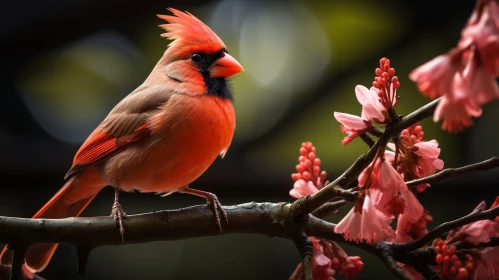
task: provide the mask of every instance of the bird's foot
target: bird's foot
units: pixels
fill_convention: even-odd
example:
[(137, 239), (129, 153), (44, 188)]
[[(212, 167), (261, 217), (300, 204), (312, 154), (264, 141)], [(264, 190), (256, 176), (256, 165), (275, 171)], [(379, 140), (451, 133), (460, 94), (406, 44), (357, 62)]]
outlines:
[(218, 211), (221, 213), (226, 223), (228, 224), (228, 219), (227, 214), (223, 208), (216, 195), (211, 193), (206, 193), (205, 197), (209, 206), (211, 207), (215, 217), (215, 220), (220, 232), (222, 232), (221, 220)]
[(124, 230), (123, 219), (126, 219), (127, 215), (126, 214), (123, 210), (119, 202), (115, 201), (112, 207), (112, 211), (110, 215), (112, 217), (113, 217), (115, 223), (119, 228), (122, 239), (123, 243), (124, 241)]

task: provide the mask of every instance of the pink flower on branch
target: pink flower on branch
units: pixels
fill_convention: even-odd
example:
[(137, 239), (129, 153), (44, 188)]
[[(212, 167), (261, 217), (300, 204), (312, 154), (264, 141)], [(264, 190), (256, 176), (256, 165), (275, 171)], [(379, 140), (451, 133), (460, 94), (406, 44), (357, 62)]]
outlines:
[(479, 280), (491, 280), (499, 278), (499, 247), (490, 247), (486, 248), (479, 252), (479, 260), (476, 267), (474, 279)]
[[(442, 279), (470, 279), (467, 277), (473, 277), (478, 280), (487, 279), (496, 279), (499, 275), (499, 252), (496, 247), (491, 247), (483, 249), (470, 249), (467, 254), (456, 254), (456, 247), (451, 245), (457, 242), (466, 242), (477, 245), (491, 241), (491, 237), (495, 237), (499, 236), (499, 216), (492, 220), (482, 220), (463, 226), (457, 230), (449, 232), (445, 240), (438, 238), (434, 240), (432, 246), (435, 247), (437, 268), (440, 272)], [(481, 210), (485, 210), (485, 202), (482, 201), (473, 211)], [(499, 196), (490, 207), (491, 209), (499, 206)]]
[(380, 61), (380, 67), (375, 70), (376, 76), (372, 87), (368, 89), (360, 84), (355, 87), (355, 92), (357, 99), (362, 106), (362, 110), (361, 117), (344, 113), (334, 112), (334, 116), (341, 125), (341, 131), (348, 135), (341, 141), (342, 145), (346, 145), (354, 139), (362, 134), (376, 130), (372, 123), (385, 124), (391, 122), (391, 111), (396, 105), (398, 98), (396, 91), (400, 84), (397, 76), (394, 76), (396, 70), (390, 67), (390, 60), (383, 57)]
[(379, 123), (384, 123), (385, 119), (386, 109), (380, 101), (378, 92), (380, 91), (375, 88), (368, 89), (361, 85), (357, 85), (355, 88), (356, 97), (360, 104), (363, 106), (362, 111), (362, 120), (373, 120)]
[[(490, 242), (490, 238), (499, 236), (499, 217), (497, 217), (493, 220), (482, 220), (471, 223), (462, 227), (453, 235), (451, 237), (453, 241), (461, 240), (477, 245), (480, 243), (485, 243)], [(486, 203), (483, 201), (472, 211), (474, 212), (478, 210), (485, 210)], [(490, 209), (494, 208), (499, 206), (499, 197), (497, 197), (495, 201), (491, 206)]]
[[(358, 256), (355, 257), (347, 256), (341, 247), (332, 241), (313, 237), (308, 237), (313, 245), (312, 272), (313, 279), (322, 280), (335, 280), (334, 276), (337, 271), (347, 279), (357, 275), (363, 267), (363, 263)], [(324, 171), (320, 171), (321, 160), (315, 156), (316, 149), (311, 142), (303, 142), (300, 149), (299, 163), (296, 167), (297, 173), (293, 173), (291, 177), (295, 182), (289, 194), (293, 197), (298, 198), (316, 193), (327, 184), (326, 178), (328, 174)], [(303, 280), (305, 276), (303, 266), (300, 262), (289, 280)]]
[(397, 89), (400, 85), (400, 83), (397, 76), (395, 76), (395, 69), (390, 67), (390, 60), (386, 58), (382, 58), (380, 61), (380, 68), (376, 68), (375, 72), (376, 76), (373, 85), (374, 90), (378, 92), (379, 101), (386, 110), (392, 109), (396, 106), (398, 99), (396, 92)]
[(315, 153), (316, 149), (311, 142), (304, 142), (301, 146), (300, 151), (300, 155), (298, 159), (299, 163), (296, 165), (296, 169), (297, 173), (292, 173), (291, 178), (295, 181), (294, 188), (290, 191), (290, 195), (296, 198), (307, 195), (315, 193), (325, 185), (327, 175), (326, 171), (321, 171), (320, 168), (321, 160), (317, 158)]
[(466, 47), (469, 41), (473, 42), (477, 47), (479, 54), (482, 59), (483, 67), (488, 73), (496, 78), (499, 74), (499, 5), (496, 1), (492, 1), (479, 1), (478, 5), (468, 21), (461, 34), (461, 39), (458, 46), (461, 47)]
[(348, 135), (342, 140), (341, 144), (346, 145), (352, 141), (361, 134), (365, 133), (372, 128), (372, 124), (365, 120), (360, 117), (354, 115), (343, 113), (337, 112), (333, 112), (336, 119), (341, 125), (340, 127), (342, 132)]
[(434, 122), (443, 119), (442, 129), (455, 133), (472, 125), (472, 117), (479, 117), (482, 113), (481, 106), (491, 101), (499, 98), (499, 89), (495, 80), (499, 73), (499, 5), (496, 1), (484, 0), (479, 2), (463, 30), (457, 47), (445, 54), (439, 56), (417, 68), (410, 73), (409, 78), (417, 83), (419, 90), (426, 96), (432, 98), (443, 96), (434, 114)]
[(357, 242), (375, 243), (381, 241), (390, 240), (394, 235), (394, 230), (388, 225), (391, 221), (389, 217), (379, 210), (375, 208), (370, 196), (366, 196), (365, 198), (359, 200), (355, 206), (350, 211), (337, 225), (334, 231), (339, 234), (343, 234), (345, 239)]
[[(418, 124), (416, 124), (402, 131), (397, 144), (389, 143), (387, 146), (394, 151), (398, 148), (397, 167), (397, 171), (403, 176), (405, 181), (421, 178), (432, 175), (437, 171), (442, 169), (444, 165), (443, 160), (439, 159), (440, 151), (439, 145), (436, 140), (424, 141), (423, 139), (424, 133), (422, 127)], [(415, 189), (421, 192), (429, 186), (429, 184), (423, 184), (415, 187)]]

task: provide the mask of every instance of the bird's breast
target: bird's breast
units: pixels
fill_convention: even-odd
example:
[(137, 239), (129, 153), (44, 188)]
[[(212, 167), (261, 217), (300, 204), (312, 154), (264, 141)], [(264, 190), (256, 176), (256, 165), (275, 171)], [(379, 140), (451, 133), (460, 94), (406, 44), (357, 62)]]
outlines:
[(119, 163), (121, 170), (115, 180), (119, 187), (126, 190), (131, 189), (138, 189), (145, 192), (163, 192), (176, 190), (190, 183), (199, 177), (211, 165), (218, 155), (227, 151), (231, 143), (235, 127), (235, 116), (232, 103), (228, 100), (215, 96), (204, 95), (200, 96), (179, 95), (172, 97), (150, 120), (150, 127), (151, 133), (150, 137), (125, 150)]

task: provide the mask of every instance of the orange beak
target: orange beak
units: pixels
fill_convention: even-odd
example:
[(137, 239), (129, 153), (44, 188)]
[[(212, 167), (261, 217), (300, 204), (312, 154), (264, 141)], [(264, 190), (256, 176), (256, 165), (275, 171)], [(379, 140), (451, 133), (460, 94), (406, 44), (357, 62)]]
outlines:
[(215, 62), (209, 71), (210, 73), (210, 78), (228, 78), (242, 71), (244, 71), (243, 67), (239, 64), (239, 62), (227, 53), (225, 53), (224, 56), (215, 61)]

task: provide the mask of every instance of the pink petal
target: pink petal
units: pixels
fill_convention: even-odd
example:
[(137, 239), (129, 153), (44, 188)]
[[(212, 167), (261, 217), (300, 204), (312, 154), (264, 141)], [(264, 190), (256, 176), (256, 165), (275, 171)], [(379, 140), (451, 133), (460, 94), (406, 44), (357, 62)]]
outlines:
[(369, 243), (374, 243), (392, 238), (394, 235), (394, 231), (389, 225), (389, 218), (379, 210), (375, 208), (369, 196), (367, 196), (364, 201), (362, 217), (362, 229), (361, 231), (362, 235), (362, 239)]
[(393, 143), (389, 143), (388, 142), (387, 147), (393, 151), (397, 150), (396, 149), (396, 145)]
[(388, 161), (391, 165), (394, 161), (395, 157), (395, 153), (391, 151), (386, 151), (385, 149), (384, 158), (385, 156), (385, 161)]
[(438, 142), (434, 141), (427, 141), (423, 142), (420, 142), (415, 144), (414, 146), (418, 148), (418, 149), (415, 153), (423, 157), (424, 158), (436, 158), (439, 156), (440, 152), (440, 148), (438, 148)]
[(322, 266), (329, 266), (331, 260), (324, 255), (325, 254), (320, 253), (315, 255), (314, 254), (313, 260), (317, 265)]
[(417, 83), (418, 88), (424, 95), (433, 99), (446, 93), (449, 91), (453, 76), (456, 71), (457, 66), (453, 63), (450, 54), (445, 54), (436, 57), (428, 62), (415, 69), (409, 74), (409, 78), (413, 81)]
[(357, 99), (361, 105), (371, 104), (375, 102), (375, 100), (373, 94), (370, 90), (365, 87), (361, 85), (357, 85), (355, 88), (355, 92)]
[(415, 224), (416, 222), (420, 220), (422, 215), (423, 215), (423, 207), (412, 191), (408, 190), (406, 190), (401, 193), (401, 194), (404, 199), (406, 203), (406, 212), (401, 215), (405, 215), (409, 223)]
[(361, 237), (361, 231), (362, 225), (361, 227), (362, 219), (361, 214), (355, 211), (355, 207), (352, 208), (348, 213), (335, 227), (334, 232), (340, 234), (344, 234), (345, 240), (359, 240)]
[(393, 167), (388, 161), (384, 160), (381, 164), (379, 178), (380, 187), (382, 191), (391, 193), (395, 193), (399, 191), (407, 188), (403, 179), (401, 176)]
[(316, 193), (318, 190), (311, 181), (306, 181), (302, 179), (298, 179), (294, 184), (293, 189), (290, 190), (290, 195), (293, 197), (298, 198)]
[(382, 112), (377, 109), (373, 104), (367, 104), (363, 106), (362, 114), (365, 119), (368, 120), (375, 120), (378, 122), (382, 122), (386, 119), (385, 118)]
[(436, 158), (433, 162), (433, 165), (436, 170), (440, 170), (443, 169), (444, 165), (444, 161), (440, 159)]
[(433, 120), (436, 122), (443, 118), (444, 119), (443, 128), (452, 132), (457, 132), (463, 129), (472, 125), (471, 117), (476, 117), (480, 116), (482, 112), (480, 108), (476, 108), (473, 104), (469, 104), (462, 102), (454, 102), (450, 100), (447, 96), (443, 96), (438, 105), (435, 111)]
[(369, 126), (365, 123), (363, 119), (357, 116), (349, 114), (337, 112), (334, 112), (334, 116), (338, 122), (342, 124), (346, 129), (361, 130), (365, 129)]

